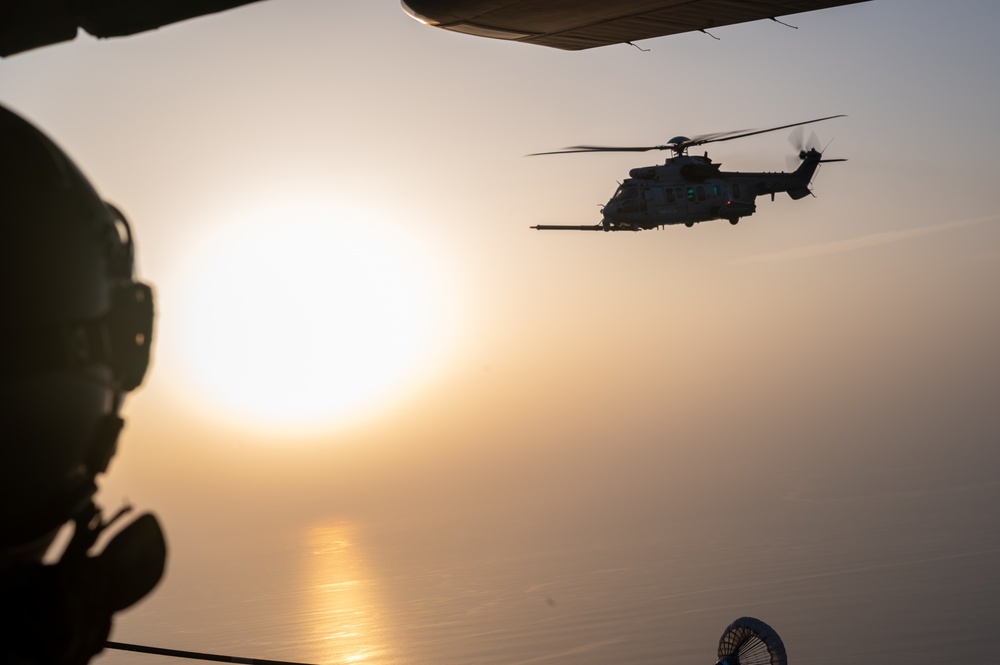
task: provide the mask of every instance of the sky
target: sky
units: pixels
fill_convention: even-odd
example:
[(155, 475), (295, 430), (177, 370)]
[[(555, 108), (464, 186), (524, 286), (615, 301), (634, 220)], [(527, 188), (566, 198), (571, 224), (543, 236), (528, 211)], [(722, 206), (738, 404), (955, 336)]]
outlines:
[[(884, 0), (789, 17), (796, 29), (760, 22), (644, 42), (575, 52), (477, 38), (421, 26), (391, 1), (270, 0), (128, 38), (98, 41), (86, 36), (0, 61), (0, 101), (44, 128), (133, 223), (140, 277), (155, 286), (158, 314), (153, 365), (144, 385), (126, 400), (127, 427), (100, 496), (110, 506), (123, 497), (162, 516), (179, 570), (200, 542), (222, 532), (252, 544), (254, 524), (298, 525), (333, 517), (384, 523), (527, 521), (630, 532), (677, 523), (709, 530), (728, 519), (725, 506), (749, 500), (765, 512), (796, 492), (847, 500), (883, 492), (941, 496), (931, 527), (978, 521), (991, 532), (1000, 429), (1000, 222), (994, 195), (1000, 162), (998, 4), (988, 1)], [(534, 224), (591, 224), (628, 170), (665, 159), (656, 153), (523, 157), (573, 144), (652, 145), (680, 135), (776, 126), (836, 114), (848, 116), (813, 125), (829, 156), (850, 160), (822, 167), (806, 200), (758, 198), (758, 213), (733, 227), (723, 221), (637, 233), (543, 233)], [(782, 171), (792, 150), (783, 131), (706, 147), (724, 169)]]

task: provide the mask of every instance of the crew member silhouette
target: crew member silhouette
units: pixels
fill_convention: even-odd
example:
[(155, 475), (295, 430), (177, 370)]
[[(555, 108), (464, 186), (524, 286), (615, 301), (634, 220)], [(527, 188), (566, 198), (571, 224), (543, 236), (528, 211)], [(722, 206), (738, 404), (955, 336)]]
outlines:
[[(94, 546), (98, 535), (126, 511), (107, 521), (94, 503), (97, 476), (106, 470), (123, 423), (118, 413), (126, 394), (140, 385), (149, 363), (153, 318), (152, 290), (133, 277), (133, 243), (128, 223), (115, 207), (103, 201), (65, 153), (30, 123), (0, 105), (0, 475), (0, 664), (84, 664), (104, 646), (114, 613), (128, 607), (151, 591), (162, 575), (167, 551), (156, 517), (146, 513), (115, 534), (99, 552)], [(49, 554), (57, 562), (45, 564), (41, 561), (61, 527), (73, 522), (73, 536), (63, 551)]]

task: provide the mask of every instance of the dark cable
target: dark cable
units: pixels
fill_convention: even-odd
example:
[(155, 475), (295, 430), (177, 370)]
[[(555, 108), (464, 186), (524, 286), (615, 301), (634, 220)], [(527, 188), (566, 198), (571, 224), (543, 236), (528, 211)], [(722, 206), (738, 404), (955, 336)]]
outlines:
[(307, 664), (289, 661), (247, 658), (163, 648), (108, 641), (104, 644), (108, 648), (126, 651), (200, 660), (219, 662), (238, 663), (253, 665), (310, 665)]

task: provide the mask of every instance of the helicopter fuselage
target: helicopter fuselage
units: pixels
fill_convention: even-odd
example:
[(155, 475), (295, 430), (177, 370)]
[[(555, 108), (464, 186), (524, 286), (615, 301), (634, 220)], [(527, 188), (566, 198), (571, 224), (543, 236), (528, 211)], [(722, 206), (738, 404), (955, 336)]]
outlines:
[(603, 209), (603, 223), (591, 226), (566, 226), (540, 225), (533, 227), (542, 230), (574, 230), (635, 231), (679, 224), (689, 226), (706, 221), (724, 219), (735, 225), (740, 219), (756, 213), (756, 196), (787, 192), (792, 199), (800, 199), (810, 194), (809, 183), (821, 159), (820, 152), (812, 150), (803, 154), (803, 163), (793, 172), (726, 172), (706, 156), (681, 155), (669, 159), (663, 164), (632, 169)]

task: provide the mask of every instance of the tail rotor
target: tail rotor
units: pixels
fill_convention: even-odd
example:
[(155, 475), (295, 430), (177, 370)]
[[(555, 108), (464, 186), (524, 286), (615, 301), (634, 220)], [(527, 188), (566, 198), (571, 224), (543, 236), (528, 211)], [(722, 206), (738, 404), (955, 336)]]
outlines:
[(810, 151), (815, 150), (822, 155), (821, 144), (815, 131), (811, 131), (807, 140), (806, 138), (804, 128), (800, 125), (792, 131), (789, 137), (789, 142), (795, 150), (795, 154), (791, 154), (786, 157), (786, 163), (790, 171), (796, 169), (802, 161), (804, 161)]
[(808, 159), (814, 163), (816, 169), (809, 172), (809, 181), (806, 191), (814, 196), (811, 187), (817, 176), (821, 165), (825, 163), (847, 161), (846, 159), (823, 159), (822, 156), (832, 141), (823, 146), (815, 132), (811, 131), (807, 139), (804, 135), (804, 127), (799, 126), (792, 131), (788, 139), (798, 154), (786, 156), (786, 163), (790, 172), (798, 171)]

